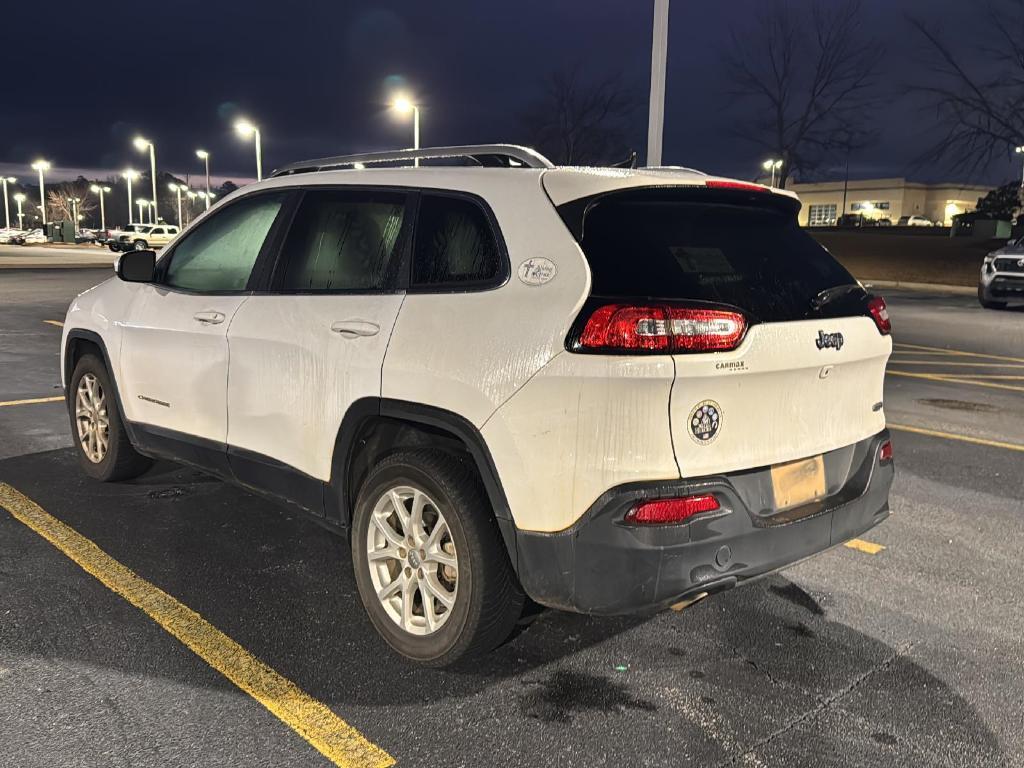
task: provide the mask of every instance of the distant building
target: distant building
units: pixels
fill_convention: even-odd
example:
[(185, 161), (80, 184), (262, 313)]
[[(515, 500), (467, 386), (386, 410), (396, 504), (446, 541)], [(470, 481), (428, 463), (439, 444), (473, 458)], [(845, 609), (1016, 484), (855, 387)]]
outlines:
[(919, 215), (945, 226), (950, 226), (954, 215), (974, 210), (979, 199), (991, 191), (993, 187), (961, 184), (929, 184), (910, 182), (902, 178), (849, 181), (845, 194), (846, 203), (844, 208), (844, 180), (818, 183), (793, 183), (787, 188), (799, 195), (803, 203), (799, 219), (801, 226), (832, 226), (841, 214), (862, 214), (866, 217), (875, 219), (888, 218), (895, 226), (901, 217)]

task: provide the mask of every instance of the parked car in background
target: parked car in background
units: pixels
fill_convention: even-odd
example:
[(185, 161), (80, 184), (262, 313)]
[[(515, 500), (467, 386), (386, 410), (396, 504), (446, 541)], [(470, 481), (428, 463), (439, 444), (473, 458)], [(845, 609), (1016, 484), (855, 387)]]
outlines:
[(14, 228), (5, 228), (0, 230), (0, 244), (21, 244), (20, 241), (23, 237), (22, 231)]
[(903, 216), (898, 221), (898, 226), (909, 226), (930, 227), (935, 226), (935, 223), (925, 217), (917, 215), (913, 215), (909, 216)]
[(27, 232), (24, 236), (22, 244), (40, 244), (48, 242), (45, 232), (42, 229), (38, 228)]
[(177, 226), (164, 224), (154, 225), (138, 225), (131, 225), (132, 229), (121, 234), (115, 239), (106, 241), (108, 248), (113, 251), (143, 250), (154, 247), (158, 248), (164, 246), (177, 236), (180, 230)]
[(97, 239), (97, 230), (81, 229), (76, 233), (75, 240), (75, 244), (86, 243), (95, 243)]
[(1024, 302), (1024, 236), (1019, 239), (1010, 241), (1006, 246), (990, 253), (984, 259), (979, 280), (978, 297), (981, 306), (988, 309), (1003, 309), (1011, 302)]
[(867, 218), (862, 214), (856, 213), (858, 214), (845, 214), (839, 217), (836, 223), (836, 226), (842, 228), (858, 228), (871, 225), (865, 223)]
[(892, 223), (891, 218), (884, 217), (875, 220), (875, 226), (882, 227), (891, 227)]

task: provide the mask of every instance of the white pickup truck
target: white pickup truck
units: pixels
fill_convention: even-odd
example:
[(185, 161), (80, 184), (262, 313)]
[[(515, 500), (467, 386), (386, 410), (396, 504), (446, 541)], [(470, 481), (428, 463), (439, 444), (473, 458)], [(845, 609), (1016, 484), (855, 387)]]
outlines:
[(153, 225), (133, 224), (123, 231), (111, 233), (107, 241), (108, 248), (114, 252), (134, 250), (143, 250), (153, 247), (161, 247), (169, 242), (178, 235), (180, 230), (178, 226), (165, 224)]

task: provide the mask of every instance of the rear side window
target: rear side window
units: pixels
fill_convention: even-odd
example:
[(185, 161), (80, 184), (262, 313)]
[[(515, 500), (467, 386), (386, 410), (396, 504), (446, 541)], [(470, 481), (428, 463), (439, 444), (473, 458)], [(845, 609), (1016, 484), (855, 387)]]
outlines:
[(466, 198), (424, 194), (421, 199), (417, 221), (414, 252), (412, 282), (413, 287), (433, 289), (448, 287), (456, 290), (483, 287), (501, 282), (504, 278), (503, 257), (488, 216), (480, 205)]
[(393, 286), (397, 275), (397, 245), (404, 218), (406, 198), (405, 194), (322, 190), (306, 192), (284, 245), (283, 255), (286, 266), (281, 289), (288, 291), (334, 291), (383, 290)]
[(254, 265), (266, 238), (282, 206), (285, 193), (255, 195), (235, 202), (212, 216), (187, 235), (175, 248), (165, 274), (164, 283), (169, 286), (199, 292), (241, 291), (245, 289)]
[(829, 253), (797, 225), (795, 205), (786, 200), (760, 203), (749, 195), (704, 191), (644, 190), (599, 198), (586, 212), (581, 243), (592, 272), (594, 296), (624, 298), (654, 298), (704, 302), (736, 306), (761, 321), (784, 321), (827, 315), (861, 314), (864, 295), (860, 290), (819, 310), (811, 302), (824, 290), (856, 281)]

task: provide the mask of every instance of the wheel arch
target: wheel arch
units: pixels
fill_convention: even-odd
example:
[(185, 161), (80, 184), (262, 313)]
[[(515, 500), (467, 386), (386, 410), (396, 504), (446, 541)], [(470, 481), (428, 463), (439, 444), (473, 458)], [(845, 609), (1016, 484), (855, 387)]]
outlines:
[(401, 449), (416, 446), (432, 446), (468, 455), (477, 469), (514, 568), (517, 567), (515, 527), (508, 501), (489, 450), (479, 430), (468, 420), (456, 413), (439, 408), (411, 402), (386, 398), (366, 397), (353, 402), (346, 413), (338, 432), (333, 453), (331, 476), (325, 505), (327, 516), (335, 518), (344, 528), (349, 528), (356, 496), (363, 480), (376, 462)]
[(79, 359), (90, 351), (98, 352), (106, 369), (113, 391), (115, 401), (121, 417), (121, 421), (133, 446), (138, 444), (130, 421), (126, 419), (116, 377), (106, 345), (102, 337), (94, 331), (78, 328), (73, 328), (67, 332), (63, 358), (65, 390), (65, 401), (69, 396), (72, 375)]

